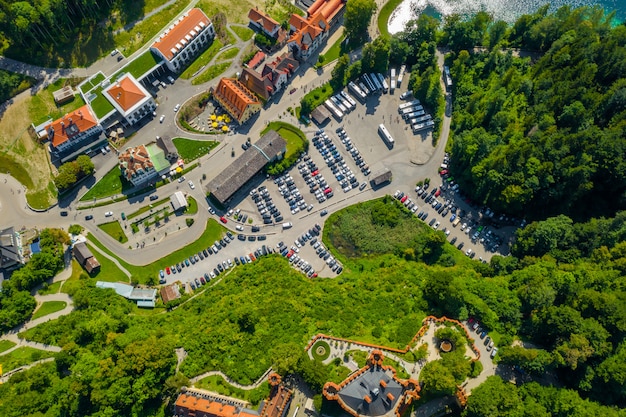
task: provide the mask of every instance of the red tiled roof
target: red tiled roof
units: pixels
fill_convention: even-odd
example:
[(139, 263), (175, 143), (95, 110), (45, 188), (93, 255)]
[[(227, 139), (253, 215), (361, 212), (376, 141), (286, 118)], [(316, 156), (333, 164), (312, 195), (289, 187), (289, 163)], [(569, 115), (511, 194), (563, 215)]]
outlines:
[[(297, 28), (296, 30), (290, 39), (290, 41), (295, 41), (302, 49), (306, 50), (316, 37), (328, 29), (328, 23), (320, 13), (319, 13), (314, 16), (306, 20), (301, 17), (294, 14), (290, 20), (290, 24)], [(323, 25), (323, 29), (321, 25)]]
[(138, 84), (127, 75), (105, 90), (113, 101), (115, 102), (126, 112), (139, 102), (145, 98), (146, 96), (141, 90)]
[(65, 142), (75, 135), (90, 129), (98, 125), (98, 123), (94, 115), (92, 114), (88, 105), (84, 105), (71, 113), (67, 114), (63, 117), (56, 120), (46, 127), (48, 134), (48, 136), (54, 148)]
[(257, 8), (252, 8), (248, 15), (248, 19), (258, 24), (264, 28), (268, 32), (273, 32), (278, 25), (280, 24), (262, 11)]
[(261, 417), (280, 417), (283, 413), (290, 402), (291, 396), (291, 391), (285, 388), (281, 384), (273, 389), (271, 394), (269, 400), (265, 402), (260, 414)]
[(254, 56), (246, 65), (250, 68), (255, 68), (262, 63), (265, 58), (265, 54), (261, 51), (258, 51)]
[(226, 107), (230, 114), (240, 122), (241, 117), (248, 106), (254, 104), (261, 104), (250, 90), (238, 80), (234, 78), (222, 78), (218, 84), (214, 91), (214, 95), (223, 106)]
[(133, 176), (140, 170), (146, 170), (154, 166), (150, 158), (148, 151), (144, 145), (141, 145), (135, 148), (129, 148), (127, 149), (119, 155), (119, 164), (123, 175), (130, 181)]
[(167, 32), (162, 35), (160, 39), (151, 46), (157, 49), (170, 61), (174, 58), (175, 54), (172, 50), (182, 49), (188, 41), (187, 36), (192, 38), (196, 36), (199, 31), (210, 24), (210, 20), (203, 11), (197, 8), (193, 8), (179, 21), (170, 27)]
[(311, 16), (319, 12), (328, 20), (332, 20), (332, 19), (341, 9), (345, 5), (344, 0), (316, 0), (307, 11), (308, 16)]

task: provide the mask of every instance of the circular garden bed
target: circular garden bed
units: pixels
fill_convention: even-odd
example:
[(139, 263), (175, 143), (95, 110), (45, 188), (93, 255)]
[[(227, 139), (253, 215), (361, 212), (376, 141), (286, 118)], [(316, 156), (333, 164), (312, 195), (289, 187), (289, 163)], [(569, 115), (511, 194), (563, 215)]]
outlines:
[(311, 348), (311, 352), (314, 359), (322, 361), (326, 360), (330, 355), (330, 347), (328, 343), (324, 341), (320, 340), (315, 342)]

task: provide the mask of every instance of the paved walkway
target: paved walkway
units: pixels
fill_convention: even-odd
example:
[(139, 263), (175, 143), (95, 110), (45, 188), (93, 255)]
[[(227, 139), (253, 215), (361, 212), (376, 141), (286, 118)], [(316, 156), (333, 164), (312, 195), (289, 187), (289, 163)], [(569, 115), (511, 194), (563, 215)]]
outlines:
[(257, 379), (253, 384), (247, 385), (243, 385), (236, 382), (229, 378), (227, 375), (220, 371), (212, 371), (206, 372), (195, 377), (188, 379), (192, 385), (200, 380), (210, 376), (217, 375), (221, 376), (227, 382), (231, 385), (237, 388), (244, 390), (252, 390), (258, 388), (262, 383), (267, 382), (268, 375), (272, 372), (272, 368), (270, 366), (265, 372), (262, 376)]
[(15, 374), (31, 368), (40, 364), (48, 362), (51, 362), (55, 360), (54, 358), (46, 358), (34, 362), (30, 364), (19, 367), (4, 374), (0, 377), (0, 383), (5, 383)]

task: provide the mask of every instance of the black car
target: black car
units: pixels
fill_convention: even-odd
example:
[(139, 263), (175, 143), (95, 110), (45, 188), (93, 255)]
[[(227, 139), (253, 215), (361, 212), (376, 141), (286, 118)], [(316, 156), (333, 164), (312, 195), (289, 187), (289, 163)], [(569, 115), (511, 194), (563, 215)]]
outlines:
[(204, 249), (202, 252), (206, 258), (207, 256), (208, 258), (209, 254), (208, 251), (206, 250), (208, 249)]
[(60, 215), (64, 217), (68, 216), (68, 212), (66, 211), (62, 211), (61, 210)]
[(245, 241), (246, 240), (246, 236), (244, 235), (239, 234), (238, 236), (237, 234), (237, 239), (241, 241)]
[(234, 238), (233, 234), (229, 231), (227, 231), (226, 235), (227, 233), (227, 235), (230, 239), (234, 239)]
[(151, 200), (149, 201), (153, 201), (158, 199), (159, 198), (158, 195), (151, 195), (149, 199)]
[(218, 262), (217, 267), (220, 272), (223, 272), (224, 270), (223, 266), (222, 266), (220, 262), (219, 264)]
[(240, 265), (240, 261), (238, 257), (235, 256), (234, 259), (234, 261), (236, 265)]
[(93, 219), (93, 215), (87, 215), (86, 217), (85, 215), (85, 220), (91, 220)]
[(216, 268), (215, 267), (213, 271), (216, 276), (218, 276), (220, 273), (218, 269)]
[(248, 241), (254, 241), (256, 240), (256, 236), (252, 235), (251, 235), (249, 236), (248, 237)]
[(257, 226), (252, 226), (251, 229), (252, 232), (256, 232), (260, 231), (260, 228)]
[(259, 235), (258, 238), (259, 242), (260, 241), (266, 240), (266, 236), (264, 235)]

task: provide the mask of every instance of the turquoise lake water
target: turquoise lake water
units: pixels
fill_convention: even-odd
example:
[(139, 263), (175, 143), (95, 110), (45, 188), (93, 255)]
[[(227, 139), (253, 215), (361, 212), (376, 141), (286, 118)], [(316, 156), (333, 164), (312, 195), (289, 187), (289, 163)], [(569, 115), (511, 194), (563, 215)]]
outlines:
[(519, 15), (532, 13), (542, 6), (549, 3), (554, 11), (565, 4), (574, 7), (586, 5), (592, 6), (597, 5), (602, 7), (607, 12), (616, 10), (616, 23), (623, 22), (626, 18), (626, 0), (554, 0), (550, 1), (540, 0), (404, 0), (392, 15), (388, 23), (390, 33), (395, 33), (402, 30), (407, 21), (414, 18), (420, 13), (425, 13), (439, 18), (453, 13), (468, 15), (483, 10), (492, 14), (496, 20), (501, 19), (512, 23)]

